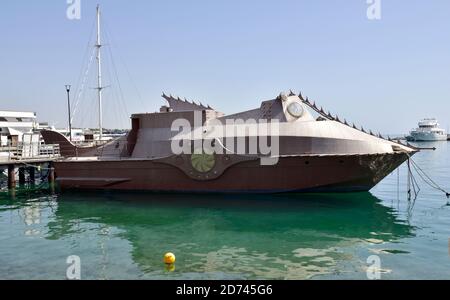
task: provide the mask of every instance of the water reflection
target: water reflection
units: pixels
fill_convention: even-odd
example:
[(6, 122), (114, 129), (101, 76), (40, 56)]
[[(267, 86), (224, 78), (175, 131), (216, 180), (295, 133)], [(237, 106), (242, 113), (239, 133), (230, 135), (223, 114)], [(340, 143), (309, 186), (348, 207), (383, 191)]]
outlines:
[[(52, 219), (48, 224), (47, 240), (59, 240), (77, 237), (82, 239), (87, 230), (95, 232), (104, 257), (108, 257), (108, 239), (121, 238), (131, 245), (129, 255), (142, 273), (143, 278), (233, 278), (304, 279), (317, 275), (338, 272), (341, 265), (355, 260), (353, 249), (359, 244), (366, 245), (391, 242), (414, 234), (414, 228), (397, 218), (394, 210), (382, 205), (379, 200), (368, 193), (335, 195), (296, 195), (262, 196), (116, 194), (83, 194), (63, 194), (58, 197), (58, 204)], [(177, 254), (177, 267), (175, 273), (167, 274), (161, 264), (162, 255), (169, 250)], [(106, 278), (108, 258), (98, 263)], [(108, 277), (123, 278), (117, 274)]]

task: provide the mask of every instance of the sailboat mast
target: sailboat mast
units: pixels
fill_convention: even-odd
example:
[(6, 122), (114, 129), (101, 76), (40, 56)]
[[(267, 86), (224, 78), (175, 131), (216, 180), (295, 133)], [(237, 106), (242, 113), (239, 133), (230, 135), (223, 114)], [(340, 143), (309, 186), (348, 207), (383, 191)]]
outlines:
[(97, 86), (98, 94), (99, 116), (99, 128), (100, 140), (102, 140), (103, 134), (103, 122), (102, 101), (102, 92), (103, 88), (102, 83), (102, 74), (101, 53), (101, 46), (102, 48), (101, 39), (101, 34), (100, 11), (100, 7), (98, 4), (97, 9), (97, 42), (95, 46), (96, 46), (97, 50), (97, 56), (98, 78), (98, 88)]

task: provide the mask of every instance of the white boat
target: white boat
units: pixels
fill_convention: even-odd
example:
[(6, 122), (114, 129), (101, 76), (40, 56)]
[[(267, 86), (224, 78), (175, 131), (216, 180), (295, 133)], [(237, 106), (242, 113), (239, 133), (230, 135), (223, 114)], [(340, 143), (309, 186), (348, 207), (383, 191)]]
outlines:
[(439, 128), (439, 124), (437, 120), (433, 118), (428, 118), (430, 119), (425, 119), (421, 120), (418, 124), (419, 127), (411, 131), (409, 136), (407, 138), (408, 141), (446, 141), (447, 137), (446, 130)]

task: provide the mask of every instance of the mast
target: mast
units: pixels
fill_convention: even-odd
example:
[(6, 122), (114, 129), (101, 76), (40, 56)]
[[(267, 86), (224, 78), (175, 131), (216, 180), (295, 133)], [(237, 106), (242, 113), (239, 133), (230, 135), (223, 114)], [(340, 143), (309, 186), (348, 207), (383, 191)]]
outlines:
[(97, 41), (95, 46), (97, 49), (97, 56), (98, 78), (98, 84), (97, 88), (98, 92), (99, 117), (99, 128), (100, 140), (102, 140), (103, 134), (103, 122), (102, 101), (102, 91), (104, 87), (102, 85), (102, 74), (101, 53), (101, 49), (102, 45), (101, 43), (100, 12), (100, 7), (101, 6), (97, 5)]

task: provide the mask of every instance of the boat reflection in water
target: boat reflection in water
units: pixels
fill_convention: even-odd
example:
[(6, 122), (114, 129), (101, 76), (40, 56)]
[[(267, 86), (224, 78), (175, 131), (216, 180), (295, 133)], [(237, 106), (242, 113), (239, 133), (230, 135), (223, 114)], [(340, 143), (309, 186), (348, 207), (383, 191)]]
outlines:
[[(81, 257), (88, 257), (94, 250), (83, 245), (83, 240), (102, 240), (102, 248), (108, 262), (122, 272), (114, 273), (103, 259), (92, 260), (84, 276), (89, 277), (162, 279), (166, 278), (199, 279), (306, 279), (316, 275), (340, 273), (344, 264), (360, 264), (352, 269), (365, 275), (365, 258), (355, 259), (358, 246), (368, 249), (374, 244), (396, 241), (414, 234), (414, 228), (396, 218), (394, 211), (384, 206), (369, 193), (341, 195), (308, 195), (248, 196), (204, 195), (193, 196), (175, 195), (113, 194), (115, 195), (65, 194), (60, 196), (54, 218), (48, 224), (47, 240), (70, 240), (81, 245), (74, 251)], [(177, 255), (176, 272), (167, 273), (162, 263), (162, 255), (170, 250)], [(128, 249), (118, 250), (116, 239), (126, 240), (129, 245)], [(131, 258), (136, 270), (119, 265)], [(102, 265), (105, 273), (99, 274)]]

